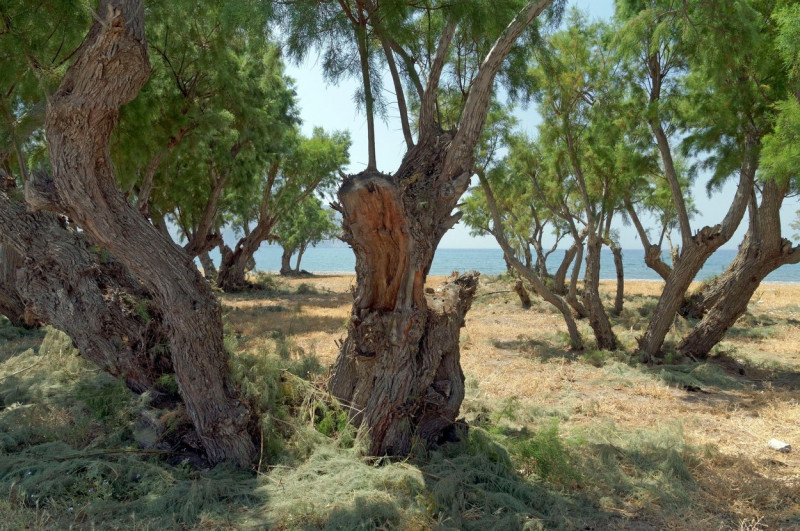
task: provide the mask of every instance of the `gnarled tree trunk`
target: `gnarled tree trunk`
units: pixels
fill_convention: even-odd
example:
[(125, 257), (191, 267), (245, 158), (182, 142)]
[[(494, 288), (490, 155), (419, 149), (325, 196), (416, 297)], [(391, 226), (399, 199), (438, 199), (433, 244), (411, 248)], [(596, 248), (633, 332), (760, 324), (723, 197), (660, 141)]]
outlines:
[(167, 334), (162, 317), (147, 293), (119, 262), (108, 256), (101, 256), (92, 251), (83, 236), (67, 229), (57, 216), (46, 212), (28, 213), (23, 206), (0, 192), (0, 223), (9, 245), (26, 258), (17, 270), (19, 294), (28, 312), (67, 334), (83, 356), (111, 375), (121, 378), (133, 392), (153, 391), (153, 385), (162, 374), (173, 372), (167, 344)]
[[(673, 267), (666, 280), (664, 288), (644, 335), (639, 341), (640, 359), (644, 362), (650, 362), (658, 356), (665, 338), (682, 303), (689, 286), (708, 258), (722, 245), (730, 239), (738, 226), (746, 210), (751, 195), (758, 162), (757, 146), (758, 140), (754, 134), (750, 134), (745, 142), (744, 155), (739, 171), (739, 180), (737, 192), (722, 223), (714, 227), (705, 227), (694, 236), (684, 234), (683, 245), (678, 256), (673, 261)], [(662, 153), (669, 154), (668, 148), (663, 148)], [(665, 155), (664, 160), (670, 160)]]
[(129, 269), (152, 295), (156, 305), (162, 309), (172, 351), (172, 359), (179, 391), (211, 464), (228, 459), (242, 465), (248, 464), (255, 454), (255, 446), (248, 432), (251, 413), (230, 381), (223, 344), (220, 305), (189, 256), (145, 219), (137, 209), (129, 204), (118, 190), (109, 153), (109, 138), (117, 122), (119, 107), (134, 98), (147, 79), (150, 71), (144, 32), (144, 8), (141, 0), (100, 0), (95, 21), (56, 93), (49, 98), (46, 126), (53, 176), (52, 182), (42, 182), (27, 190), (30, 204), (59, 211), (67, 215), (81, 227), (93, 243), (107, 249)]
[(203, 269), (203, 275), (211, 284), (215, 284), (218, 273), (217, 269), (213, 261), (210, 256), (208, 251), (204, 251), (197, 256)]
[[(439, 441), (447, 427), (455, 421), (464, 393), (463, 380), (459, 360), (458, 333), (477, 287), (477, 275), (465, 275), (426, 297), (424, 283), (432, 261), (436, 243), (453, 222), (448, 210), (445, 217), (435, 216), (435, 210), (427, 207), (436, 197), (432, 188), (409, 180), (430, 168), (420, 167), (433, 157), (414, 156), (412, 152), (395, 178), (370, 171), (351, 177), (340, 187), (339, 196), (344, 222), (344, 240), (351, 244), (356, 255), (357, 286), (347, 337), (333, 370), (330, 382), (331, 393), (350, 408), (355, 422), (369, 426), (372, 440), (371, 455), (407, 455), (416, 441), (428, 448)], [(442, 156), (432, 158), (441, 165)]]
[(566, 281), (566, 276), (569, 271), (569, 266), (576, 257), (578, 249), (578, 243), (573, 243), (565, 252), (564, 256), (553, 278), (553, 292), (562, 296), (567, 294)]
[(463, 375), (460, 368), (458, 337), (477, 285), (477, 275), (465, 275), (426, 296), (425, 283), (438, 242), (460, 217), (451, 213), (468, 186), (473, 169), (474, 151), (485, 123), (496, 73), (522, 30), (549, 5), (550, 0), (538, 0), (526, 5), (499, 37), (481, 65), (470, 88), (457, 131), (443, 134), (435, 118), (438, 83), (457, 26), (451, 20), (442, 31), (420, 104), (418, 144), (410, 148), (397, 172), (392, 177), (369, 169), (345, 180), (338, 193), (345, 240), (352, 246), (356, 256), (357, 285), (347, 336), (334, 366), (329, 385), (333, 394), (349, 408), (352, 419), (370, 430), (372, 455), (407, 455), (416, 441), (428, 447), (443, 439), (454, 422), (463, 398)]
[(713, 289), (702, 298), (709, 309), (701, 320), (681, 342), (678, 347), (679, 353), (697, 358), (705, 358), (713, 347), (718, 343), (746, 310), (751, 297), (765, 277), (774, 270), (784, 265), (800, 262), (800, 249), (793, 247), (790, 241), (781, 237), (780, 207), (789, 186), (770, 181), (763, 184), (762, 201), (756, 212), (751, 211), (750, 227), (734, 259), (724, 273), (712, 284)]

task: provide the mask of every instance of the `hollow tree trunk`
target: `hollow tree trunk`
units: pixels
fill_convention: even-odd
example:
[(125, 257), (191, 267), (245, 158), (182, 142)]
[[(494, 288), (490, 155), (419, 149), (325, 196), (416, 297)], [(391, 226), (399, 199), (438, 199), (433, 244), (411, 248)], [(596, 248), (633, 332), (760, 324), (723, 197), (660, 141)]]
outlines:
[(28, 201), (63, 212), (77, 223), (94, 244), (107, 249), (139, 278), (163, 313), (172, 351), (172, 359), (179, 391), (211, 464), (228, 459), (240, 465), (247, 465), (255, 454), (255, 446), (248, 432), (251, 413), (230, 381), (222, 338), (222, 323), (219, 303), (187, 254), (146, 220), (137, 209), (129, 204), (118, 190), (108, 148), (109, 138), (116, 124), (119, 107), (133, 99), (147, 79), (150, 71), (144, 32), (144, 8), (141, 0), (100, 0), (96, 19), (56, 93), (49, 99), (46, 126), (53, 176), (52, 183), (41, 181)]
[(617, 316), (621, 315), (624, 304), (624, 269), (622, 253), (622, 249), (616, 245), (611, 245), (610, 248), (612, 252), (615, 266), (617, 283), (616, 284), (615, 303), (613, 313)]
[(330, 391), (349, 408), (352, 420), (369, 428), (372, 455), (407, 455), (416, 441), (429, 447), (446, 437), (457, 416), (463, 396), (463, 376), (459, 360), (459, 332), (477, 287), (477, 274), (461, 276), (431, 294), (425, 294), (425, 282), (437, 247), (442, 237), (461, 217), (452, 214), (473, 173), (474, 153), (486, 120), (496, 74), (522, 31), (550, 4), (550, 0), (530, 1), (502, 32), (480, 66), (470, 88), (457, 131), (444, 133), (437, 122), (436, 101), (439, 80), (457, 24), (451, 19), (442, 30), (429, 70), (428, 83), (419, 103), (419, 143), (408, 150), (398, 171), (391, 177), (368, 169), (346, 179), (339, 190), (339, 208), (343, 217), (344, 240), (351, 244), (356, 256), (357, 287), (347, 335), (330, 377)]
[(458, 338), (477, 286), (477, 274), (461, 276), (426, 297), (424, 286), (437, 242), (453, 222), (449, 212), (426, 207), (436, 198), (432, 189), (410, 181), (417, 173), (441, 172), (440, 167), (425, 167), (430, 160), (441, 165), (442, 154), (436, 145), (431, 151), (417, 145), (407, 157), (397, 176), (392, 177), (373, 172), (367, 172), (348, 178), (338, 192), (343, 216), (344, 238), (353, 248), (356, 255), (357, 288), (346, 339), (333, 369), (330, 384), (331, 392), (350, 409), (354, 422), (370, 428), (372, 455), (407, 455), (416, 442), (428, 447), (438, 443), (456, 419), (464, 395), (463, 375), (460, 368)]
[(17, 203), (0, 192), (0, 228), (8, 239), (8, 244), (27, 259), (18, 271), (19, 293), (27, 309), (43, 321), (66, 333), (83, 356), (113, 376), (121, 378), (133, 392), (153, 391), (153, 385), (161, 375), (173, 372), (169, 352), (162, 347), (168, 340), (162, 317), (152, 303), (150, 297), (120, 263), (112, 258), (94, 253), (81, 235), (65, 228), (57, 216), (48, 212), (28, 213), (22, 204)]
[(587, 244), (585, 276), (584, 281), (583, 303), (589, 313), (589, 321), (595, 337), (598, 349), (609, 350), (615, 350), (618, 345), (617, 340), (599, 294), (600, 260), (600, 254), (603, 242), (594, 234), (589, 234)]

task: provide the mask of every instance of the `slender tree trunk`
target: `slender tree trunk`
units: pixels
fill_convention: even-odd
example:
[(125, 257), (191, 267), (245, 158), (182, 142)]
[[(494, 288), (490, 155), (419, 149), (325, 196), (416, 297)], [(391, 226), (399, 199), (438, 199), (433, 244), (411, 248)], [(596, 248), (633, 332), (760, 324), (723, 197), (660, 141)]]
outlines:
[(217, 269), (207, 250), (197, 255), (203, 269), (204, 276), (211, 284), (215, 284), (218, 273)]
[(301, 260), (303, 256), (306, 249), (306, 245), (305, 244), (301, 244), (298, 250), (298, 254), (295, 267), (295, 272), (299, 274), (301, 270), (300, 269)]
[(57, 91), (49, 100), (46, 128), (53, 174), (53, 182), (39, 182), (29, 197), (29, 204), (56, 209), (72, 218), (96, 245), (107, 249), (137, 276), (163, 312), (172, 350), (172, 360), (180, 393), (211, 464), (228, 459), (245, 466), (255, 454), (255, 447), (248, 431), (251, 413), (230, 381), (222, 338), (222, 323), (219, 303), (188, 255), (147, 221), (136, 208), (130, 205), (118, 190), (108, 148), (109, 138), (116, 124), (119, 107), (134, 98), (150, 74), (144, 31), (144, 8), (140, 0), (101, 0), (94, 23)]
[(580, 270), (583, 262), (584, 248), (584, 243), (580, 242), (577, 247), (575, 260), (573, 266), (569, 287), (566, 299), (568, 303), (575, 311), (578, 318), (584, 318), (588, 317), (589, 313), (587, 309), (580, 301), (578, 297), (578, 283), (580, 276)]
[(616, 273), (616, 289), (614, 309), (613, 312), (615, 316), (621, 315), (624, 304), (624, 267), (623, 262), (622, 249), (613, 243), (610, 247), (613, 255)]
[(479, 174), (480, 179), (492, 217), (494, 226), (492, 233), (503, 250), (505, 259), (517, 272), (521, 276), (530, 282), (537, 294), (561, 312), (570, 338), (570, 345), (573, 350), (583, 350), (583, 339), (578, 329), (569, 304), (566, 299), (552, 291), (547, 286), (531, 267), (524, 264), (516, 257), (505, 235), (501, 216), (493, 193), (489, 184), (484, 175)]
[(594, 234), (590, 233), (587, 242), (586, 265), (584, 282), (583, 303), (589, 313), (589, 321), (595, 336), (598, 349), (609, 350), (615, 350), (618, 345), (617, 340), (599, 294), (600, 256), (602, 241)]
[(564, 296), (567, 292), (566, 283), (566, 276), (569, 270), (569, 267), (577, 254), (579, 244), (575, 243), (567, 249), (561, 262), (554, 276), (553, 283), (553, 290), (556, 294)]

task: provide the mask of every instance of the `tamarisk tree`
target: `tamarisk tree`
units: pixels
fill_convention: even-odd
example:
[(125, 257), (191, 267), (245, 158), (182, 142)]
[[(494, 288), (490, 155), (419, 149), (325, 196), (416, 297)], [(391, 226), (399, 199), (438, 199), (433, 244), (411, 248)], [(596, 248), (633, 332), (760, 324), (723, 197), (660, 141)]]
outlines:
[(228, 459), (243, 466), (255, 455), (255, 447), (247, 429), (253, 416), (229, 378), (226, 355), (223, 347), (221, 314), (218, 301), (185, 252), (151, 224), (124, 196), (117, 187), (115, 171), (110, 158), (109, 140), (117, 122), (120, 106), (132, 100), (149, 77), (150, 70), (145, 35), (143, 2), (137, 0), (100, 0), (91, 26), (54, 93), (48, 94), (45, 127), (52, 177), (44, 173), (32, 175), (26, 183), (26, 198), (29, 208), (54, 211), (70, 217), (93, 245), (109, 251), (140, 283), (162, 314), (179, 392), (209, 460), (213, 464)]
[[(415, 443), (430, 447), (442, 439), (453, 425), (464, 396), (464, 377), (460, 367), (458, 337), (477, 286), (477, 275), (463, 275), (437, 289), (426, 291), (425, 283), (439, 240), (461, 217), (453, 213), (473, 174), (474, 153), (487, 115), (495, 79), (517, 39), (552, 1), (538, 0), (520, 7), (516, 2), (425, 3), (382, 2), (380, 7), (370, 0), (340, 0), (340, 13), (316, 13), (332, 3), (296, 2), (286, 12), (292, 52), (301, 57), (310, 44), (324, 46), (330, 42), (324, 32), (332, 16), (337, 22), (337, 38), (344, 39), (348, 26), (357, 43), (363, 80), (372, 81), (376, 50), (381, 50), (390, 70), (401, 115), (406, 113), (403, 78), (395, 62), (401, 63), (418, 105), (416, 142), (404, 125), (408, 149), (399, 167), (392, 175), (377, 172), (374, 157), (374, 135), (370, 132), (370, 162), (363, 172), (347, 177), (338, 192), (338, 208), (342, 214), (344, 238), (355, 251), (357, 283), (348, 331), (331, 374), (330, 391), (349, 408), (353, 421), (370, 429), (372, 455), (407, 455)], [(469, 21), (483, 24), (484, 33), (494, 40), (465, 89), (466, 96), (456, 128), (444, 131), (437, 112), (439, 88), (457, 33), (470, 30)], [(436, 34), (416, 32), (408, 29), (416, 23), (435, 29)], [(368, 121), (372, 119), (370, 84), (365, 82)], [(508, 13), (516, 13), (506, 18), (502, 29), (496, 25)], [(308, 31), (309, 22), (321, 20)], [(406, 125), (409, 117), (400, 116)]]

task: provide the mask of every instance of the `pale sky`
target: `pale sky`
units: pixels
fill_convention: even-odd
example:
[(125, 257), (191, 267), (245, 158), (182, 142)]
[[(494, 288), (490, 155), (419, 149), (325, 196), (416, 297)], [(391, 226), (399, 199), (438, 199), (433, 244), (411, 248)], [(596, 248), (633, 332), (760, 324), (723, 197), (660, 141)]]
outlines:
[[(350, 173), (355, 173), (366, 167), (367, 155), (367, 130), (365, 116), (357, 110), (353, 97), (357, 86), (357, 80), (348, 80), (337, 86), (328, 85), (323, 78), (320, 63), (313, 53), (302, 65), (287, 64), (287, 74), (295, 80), (304, 133), (310, 134), (314, 126), (320, 126), (328, 130), (349, 130), (352, 138)], [(376, 120), (377, 160), (379, 170), (392, 174), (398, 167), (405, 150), (399, 118), (390, 104), (386, 121)], [(729, 184), (709, 198), (705, 190), (705, 182), (702, 177), (697, 179), (693, 192), (699, 214), (692, 219), (693, 230), (720, 223), (735, 192), (735, 183)], [(467, 227), (459, 223), (444, 236), (439, 248), (498, 248), (497, 242), (491, 237), (471, 237)], [(569, 4), (589, 13), (591, 18), (609, 19), (613, 13), (613, 0), (570, 0)], [(614, 224), (620, 234), (621, 246), (625, 249), (641, 249), (641, 244), (634, 228), (623, 226), (620, 220)], [(521, 127), (530, 133), (534, 133), (536, 125), (540, 120), (534, 105), (517, 112)], [(786, 200), (782, 213), (784, 237), (791, 237), (794, 232), (789, 226), (798, 207), (798, 202), (795, 198)], [(736, 234), (723, 248), (735, 249), (741, 241), (747, 226), (746, 215)], [(383, 86), (391, 88), (391, 82), (387, 79)], [(391, 102), (393, 95), (386, 99)]]

